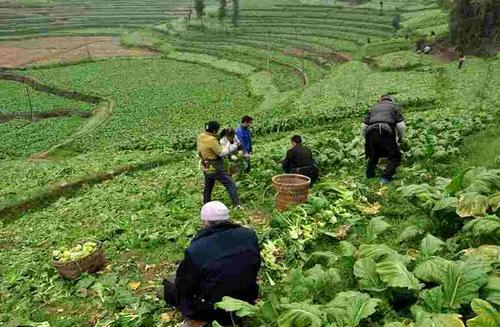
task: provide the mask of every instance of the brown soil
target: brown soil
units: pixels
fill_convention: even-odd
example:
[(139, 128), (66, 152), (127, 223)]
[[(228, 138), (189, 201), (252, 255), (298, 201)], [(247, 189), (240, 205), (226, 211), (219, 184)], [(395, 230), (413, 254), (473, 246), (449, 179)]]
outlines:
[(144, 49), (130, 49), (121, 47), (119, 38), (107, 36), (93, 36), (91, 37), (57, 37), (37, 38), (24, 40), (0, 42), (0, 67), (11, 68), (21, 68), (32, 65), (36, 65), (60, 62), (71, 62), (89, 59), (111, 57), (158, 56), (152, 51)]
[(4, 123), (14, 119), (18, 119), (20, 118), (25, 119), (38, 120), (50, 118), (75, 116), (85, 118), (89, 118), (92, 114), (91, 112), (74, 109), (59, 108), (52, 111), (44, 112), (35, 112), (32, 114), (29, 112), (20, 112), (4, 113), (0, 113), (0, 123)]

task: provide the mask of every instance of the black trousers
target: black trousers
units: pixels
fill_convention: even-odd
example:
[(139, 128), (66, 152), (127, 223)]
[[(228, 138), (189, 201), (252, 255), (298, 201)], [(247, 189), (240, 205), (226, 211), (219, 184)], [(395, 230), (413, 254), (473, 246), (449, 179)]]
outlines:
[(380, 158), (387, 158), (389, 162), (381, 177), (391, 180), (396, 171), (397, 168), (400, 164), (402, 157), (400, 149), (393, 134), (383, 131), (381, 133), (379, 129), (375, 129), (368, 132), (366, 136), (365, 149), (365, 153), (368, 160), (366, 171), (366, 177), (371, 178), (375, 176), (375, 170), (379, 162)]
[[(210, 324), (213, 320), (217, 320), (218, 322), (224, 326), (233, 326), (233, 323), (241, 323), (242, 319), (230, 313), (223, 311), (219, 310), (215, 310), (212, 312), (207, 312), (206, 310), (202, 310), (202, 311), (195, 313), (193, 317), (186, 317), (201, 321), (206, 321), (209, 323), (205, 326), (210, 326)], [(178, 306), (177, 299), (177, 295), (175, 283), (175, 277), (169, 279), (164, 279), (162, 283), (164, 287), (164, 300), (168, 306), (176, 307)]]

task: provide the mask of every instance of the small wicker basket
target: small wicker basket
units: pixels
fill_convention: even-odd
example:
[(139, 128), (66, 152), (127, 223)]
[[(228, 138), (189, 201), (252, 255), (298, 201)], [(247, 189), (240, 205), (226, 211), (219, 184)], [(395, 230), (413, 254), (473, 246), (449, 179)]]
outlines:
[(61, 262), (54, 260), (52, 261), (53, 265), (62, 277), (69, 279), (74, 279), (79, 278), (81, 274), (85, 272), (92, 273), (99, 271), (103, 267), (105, 263), (104, 251), (103, 250), (102, 243), (98, 241), (92, 241), (98, 244), (98, 249), (88, 256), (83, 258), (79, 260), (66, 262)]

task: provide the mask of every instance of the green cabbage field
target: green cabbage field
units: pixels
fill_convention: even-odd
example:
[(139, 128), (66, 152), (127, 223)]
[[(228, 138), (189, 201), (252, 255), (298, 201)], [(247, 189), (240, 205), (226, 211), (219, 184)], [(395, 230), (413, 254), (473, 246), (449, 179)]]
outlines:
[[(159, 54), (157, 58), (109, 57), (0, 69), (0, 326), (66, 327), (81, 326), (181, 326), (182, 317), (156, 296), (163, 277), (173, 274), (193, 236), (200, 228), (203, 182), (194, 142), (208, 120), (218, 120), (223, 127), (236, 127), (244, 114), (254, 116), (252, 170), (235, 178), (244, 210), (231, 210), (232, 220), (257, 231), (263, 262), (259, 276), (260, 294), (256, 305), (225, 297), (216, 307), (247, 318), (251, 327), (500, 327), (500, 57), (497, 52), (486, 56), (467, 55), (464, 67), (459, 70), (457, 58), (449, 58), (448, 24), (450, 12), (441, 0), (399, 0), (383, 1), (246, 0), (228, 1), (226, 16), (221, 16), (219, 1), (205, 1), (203, 21), (193, 12), (190, 21), (186, 13), (195, 6), (193, 0), (144, 1), (28, 1), (14, 0), (0, 3), (0, 39), (82, 35), (114, 35), (126, 47), (146, 48)], [(403, 160), (393, 181), (386, 185), (365, 178), (365, 152), (360, 126), (370, 107), (385, 93), (392, 94), (406, 118), (407, 130), (402, 148)], [(282, 212), (275, 210), (271, 177), (282, 173), (281, 164), (294, 134), (300, 134), (318, 161), (322, 178), (310, 191), (309, 202)], [(98, 272), (67, 281), (54, 268), (53, 260), (63, 263), (81, 259), (96, 250), (96, 241), (102, 242), (107, 264)], [(435, 47), (429, 56), (415, 50), (421, 38)], [(223, 186), (216, 187), (212, 198), (230, 203)], [(401, 22), (398, 30), (392, 25), (395, 16)]]

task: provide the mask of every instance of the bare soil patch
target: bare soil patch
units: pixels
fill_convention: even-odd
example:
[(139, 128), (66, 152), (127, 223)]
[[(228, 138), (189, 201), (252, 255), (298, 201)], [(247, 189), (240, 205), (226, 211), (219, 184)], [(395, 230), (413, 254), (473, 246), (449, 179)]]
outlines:
[(0, 42), (0, 67), (9, 68), (23, 68), (32, 65), (37, 65), (61, 62), (72, 62), (89, 59), (112, 57), (148, 57), (159, 56), (155, 52), (145, 49), (133, 49), (121, 47), (119, 38), (107, 36), (78, 37), (57, 37), (37, 38), (24, 40)]

